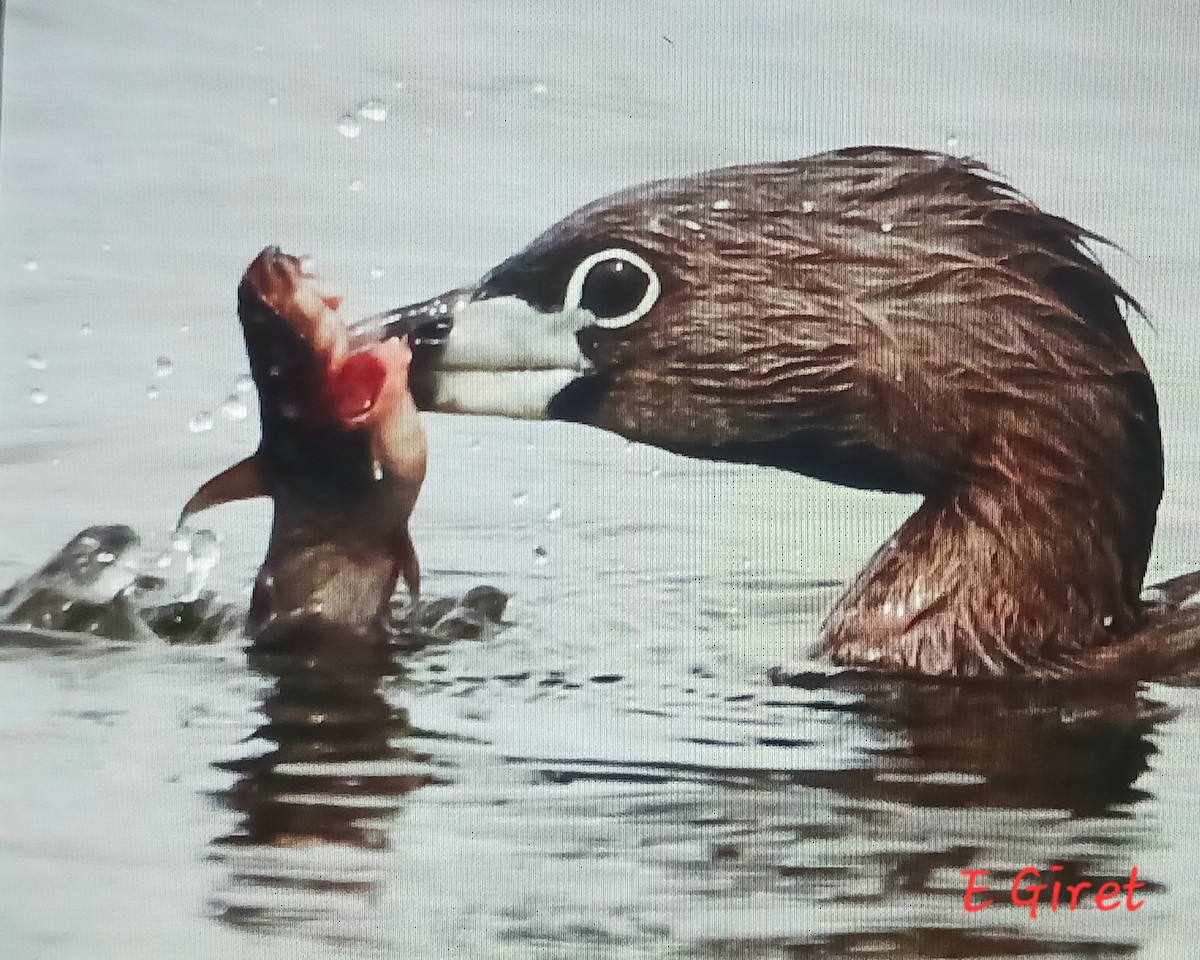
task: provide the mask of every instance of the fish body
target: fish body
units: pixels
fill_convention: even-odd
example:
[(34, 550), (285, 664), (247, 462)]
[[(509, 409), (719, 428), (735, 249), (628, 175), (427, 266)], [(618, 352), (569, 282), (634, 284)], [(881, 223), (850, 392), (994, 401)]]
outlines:
[(415, 601), (419, 591), (419, 564), (407, 526), (425, 476), (427, 447), (417, 410), (408, 389), (407, 375), (411, 354), (406, 342), (395, 338), (356, 344), (339, 316), (340, 298), (329, 293), (301, 260), (269, 246), (249, 266), (238, 290), (238, 310), (260, 406), (261, 440), (254, 454), (203, 484), (184, 509), (183, 519), (218, 503), (259, 496), (270, 496), (275, 509), (267, 553), (255, 583), (246, 630), (255, 637), (313, 618), (367, 634), (376, 633), (398, 580), (402, 577)]

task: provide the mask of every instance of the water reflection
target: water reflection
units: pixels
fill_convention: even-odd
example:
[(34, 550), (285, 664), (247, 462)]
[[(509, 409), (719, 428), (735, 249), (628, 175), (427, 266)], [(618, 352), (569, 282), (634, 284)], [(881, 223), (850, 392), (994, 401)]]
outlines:
[(335, 930), (351, 899), (370, 898), (387, 863), (378, 856), (389, 849), (387, 823), (412, 791), (441, 781), (430, 765), (431, 754), (410, 745), (415, 734), (405, 711), (388, 703), (380, 693), (381, 682), (399, 672), (388, 651), (326, 626), (302, 625), (249, 651), (250, 667), (273, 681), (259, 707), (263, 720), (248, 742), (262, 749), (242, 759), (217, 765), (238, 775), (221, 799), (241, 816), (236, 830), (214, 841), (214, 857), (227, 865), (228, 891), (214, 903), (219, 919), (238, 927), (277, 929), (300, 920), (312, 922), (316, 938), (341, 939)]
[[(961, 685), (845, 677), (832, 683), (861, 697), (852, 709), (865, 730), (887, 743), (863, 768), (819, 776), (797, 775), (799, 783), (834, 793), (826, 834), (780, 869), (781, 875), (800, 879), (816, 900), (856, 919), (852, 929), (837, 930), (837, 919), (807, 936), (784, 943), (793, 957), (871, 956), (916, 958), (1126, 956), (1136, 953), (1138, 917), (1127, 913), (1111, 924), (1085, 900), (1080, 913), (1049, 910), (1049, 892), (1043, 895), (1037, 918), (1011, 902), (1012, 882), (1023, 867), (1038, 867), (1042, 882), (1091, 882), (1093, 893), (1104, 881), (1125, 882), (1148, 838), (1134, 823), (1133, 806), (1148, 797), (1135, 783), (1149, 767), (1156, 726), (1169, 717), (1169, 710), (1132, 687), (1072, 688), (1059, 685)], [(970, 914), (964, 908), (965, 870), (985, 870), (993, 907)], [(1143, 871), (1141, 896), (1153, 900), (1165, 890)], [(795, 677), (791, 681), (816, 685), (816, 678)]]
[[(568, 953), (584, 941), (625, 951), (656, 944), (681, 956), (951, 958), (1133, 956), (1148, 927), (1141, 913), (1101, 914), (1087, 902), (1075, 913), (1013, 907), (1007, 894), (1019, 870), (1032, 865), (1066, 883), (1125, 881), (1134, 865), (1147, 885), (1138, 894), (1156, 905), (1168, 896), (1161, 878), (1138, 860), (1159, 841), (1139, 783), (1153, 756), (1156, 734), (1171, 712), (1138, 687), (955, 685), (819, 674), (791, 676), (718, 704), (698, 692), (664, 697), (653, 715), (632, 706), (618, 683), (563, 682), (549, 689), (538, 673), (457, 676), (440, 695), (461, 704), (465, 715), (488, 715), (487, 703), (516, 704), (523, 728), (576, 730), (556, 755), (510, 752), (513, 730), (484, 720), (496, 742), (475, 741), (468, 778), (452, 741), (423, 735), (384, 694), (420, 688), (419, 657), (402, 685), (393, 655), (320, 630), (289, 638), (288, 647), (251, 650), (250, 666), (270, 679), (249, 757), (221, 766), (237, 775), (220, 799), (238, 814), (237, 826), (210, 846), (224, 879), (212, 905), (222, 924), (345, 945), (395, 947), (396, 924), (406, 924), (406, 891), (445, 879), (444, 844), (466, 865), (453, 892), (431, 901), (422, 921), (453, 941), (452, 924), (478, 931), (502, 954), (548, 948)], [(965, 870), (986, 870), (994, 904), (981, 914), (964, 911)], [(431, 793), (401, 814), (412, 791), (442, 783), (433, 804), (455, 824), (430, 845)], [(619, 725), (604, 733), (584, 725), (601, 703), (608, 724), (630, 717), (638, 735), (621, 748)]]

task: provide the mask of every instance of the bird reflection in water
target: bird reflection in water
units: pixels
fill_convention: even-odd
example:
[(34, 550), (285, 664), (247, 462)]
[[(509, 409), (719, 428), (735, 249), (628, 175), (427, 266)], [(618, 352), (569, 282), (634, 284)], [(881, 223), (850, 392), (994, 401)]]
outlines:
[[(1069, 956), (1124, 956), (1136, 954), (1140, 916), (1123, 913), (1119, 923), (1098, 924), (1095, 910), (1073, 915), (1069, 931), (1047, 924), (1048, 896), (1036, 919), (1007, 901), (1015, 876), (1024, 866), (1038, 866), (1044, 879), (1051, 864), (1063, 867), (1052, 877), (1064, 883), (1126, 881), (1137, 850), (1145, 848), (1131, 811), (1149, 796), (1136, 783), (1149, 767), (1155, 728), (1171, 716), (1167, 708), (1130, 685), (1104, 687), (1033, 684), (953, 684), (844, 675), (831, 684), (854, 698), (835, 709), (849, 709), (872, 739), (885, 744), (865, 766), (814, 779), (847, 802), (834, 802), (828, 838), (780, 872), (824, 891), (823, 903), (851, 914), (876, 916), (881, 921), (867, 930), (825, 930), (788, 947), (795, 957), (866, 955), (894, 958)], [(996, 906), (970, 915), (963, 907), (966, 870), (985, 870)], [(776, 682), (828, 690), (829, 677), (776, 675)], [(1148, 900), (1161, 896), (1165, 887), (1143, 872)], [(889, 930), (888, 916), (903, 920)]]

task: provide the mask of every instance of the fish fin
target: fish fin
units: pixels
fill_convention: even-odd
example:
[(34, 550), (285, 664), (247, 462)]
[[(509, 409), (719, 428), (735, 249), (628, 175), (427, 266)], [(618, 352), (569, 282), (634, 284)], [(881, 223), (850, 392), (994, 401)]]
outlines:
[(410, 535), (406, 529), (402, 533), (398, 547), (396, 560), (399, 571), (405, 582), (410, 595), (411, 602), (414, 607), (419, 598), (420, 588), (420, 572), (419, 561)]
[(242, 460), (206, 481), (189, 500), (182, 510), (177, 528), (182, 527), (191, 516), (211, 507), (222, 504), (267, 495), (263, 485), (258, 460), (256, 454)]

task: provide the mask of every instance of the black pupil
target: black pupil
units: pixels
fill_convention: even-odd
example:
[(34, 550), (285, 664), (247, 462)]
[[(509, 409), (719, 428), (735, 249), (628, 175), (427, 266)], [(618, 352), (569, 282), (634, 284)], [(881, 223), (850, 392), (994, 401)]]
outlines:
[(640, 304), (650, 284), (650, 279), (642, 269), (624, 260), (610, 259), (598, 263), (592, 267), (585, 278), (581, 294), (580, 305), (599, 318), (616, 318), (629, 313)]

